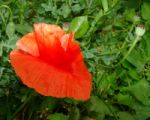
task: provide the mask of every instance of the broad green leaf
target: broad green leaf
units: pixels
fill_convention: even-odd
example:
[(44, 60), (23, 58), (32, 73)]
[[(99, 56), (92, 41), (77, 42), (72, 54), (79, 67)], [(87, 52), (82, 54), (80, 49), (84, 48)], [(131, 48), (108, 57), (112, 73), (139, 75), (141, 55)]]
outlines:
[(47, 119), (50, 120), (68, 120), (68, 117), (65, 115), (61, 113), (53, 113), (55, 114), (50, 114)]
[(16, 31), (22, 34), (23, 35), (27, 33), (32, 31), (33, 27), (32, 29), (32, 26), (26, 23), (24, 25), (20, 24), (17, 24), (16, 27)]
[[(96, 119), (97, 118), (99, 120), (103, 120), (106, 114), (107, 116), (108, 114), (111, 115), (111, 111), (110, 110), (107, 106), (106, 103), (96, 96), (92, 96), (90, 100), (86, 105), (86, 106), (88, 110), (88, 111), (93, 112), (93, 113)], [(110, 106), (109, 106), (110, 108), (112, 107)], [(95, 111), (95, 115), (94, 113)]]
[(135, 120), (149, 120), (150, 116), (150, 106), (146, 106), (139, 104), (135, 104), (134, 109), (136, 113), (134, 116)]
[(15, 24), (13, 22), (9, 22), (11, 23), (8, 23), (6, 29), (6, 33), (9, 38), (10, 40), (11, 38), (11, 36), (12, 38), (15, 32)]
[(135, 120), (133, 116), (127, 112), (118, 112), (117, 114), (119, 118), (119, 120)]
[(142, 6), (141, 12), (142, 14), (143, 19), (148, 20), (150, 20), (150, 12), (149, 14), (150, 8), (150, 3), (146, 2), (144, 2)]
[(128, 62), (129, 62), (136, 67), (138, 71), (141, 71), (144, 67), (146, 61), (146, 57), (144, 53), (139, 49), (134, 49), (127, 58)]
[(16, 46), (16, 42), (19, 38), (15, 33), (10, 39), (9, 37), (9, 41), (7, 43), (9, 48), (15, 48)]
[(124, 94), (126, 95), (119, 93), (121, 94), (119, 94), (115, 97), (117, 97), (117, 100), (119, 103), (120, 104), (126, 105), (132, 108), (135, 102), (132, 96), (128, 94)]
[(81, 17), (77, 17), (72, 20), (70, 25), (69, 28), (69, 32), (75, 32), (75, 38), (78, 38), (83, 37), (83, 36), (87, 31), (89, 27), (89, 25), (88, 21), (87, 16), (79, 16)]
[(139, 100), (142, 104), (146, 105), (150, 105), (150, 87), (149, 83), (144, 80), (140, 80), (140, 81), (133, 85), (129, 87), (128, 86), (128, 90), (132, 93), (131, 94), (135, 96), (137, 100)]
[(132, 79), (139, 80), (140, 80), (139, 74), (136, 70), (130, 69), (128, 72), (128, 73)]

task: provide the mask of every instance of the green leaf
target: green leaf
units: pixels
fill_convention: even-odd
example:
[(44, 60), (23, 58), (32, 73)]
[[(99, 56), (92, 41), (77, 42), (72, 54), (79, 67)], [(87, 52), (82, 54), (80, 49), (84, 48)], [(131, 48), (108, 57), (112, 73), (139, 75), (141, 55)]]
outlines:
[(118, 114), (117, 114), (119, 118), (119, 120), (135, 120), (133, 116), (130, 114), (126, 112), (118, 112)]
[(45, 97), (43, 101), (42, 100), (41, 109), (49, 108), (47, 109), (52, 110), (58, 106), (58, 102), (57, 99), (50, 97)]
[(60, 10), (61, 16), (62, 14), (64, 18), (67, 18), (69, 15), (71, 11), (71, 10), (68, 5), (64, 4), (61, 6), (61, 12)]
[(108, 92), (106, 93), (110, 92), (109, 93), (111, 92), (111, 88), (114, 88), (115, 86), (116, 81), (115, 76), (115, 74), (109, 74), (111, 75), (105, 74), (104, 74), (102, 79), (100, 83), (98, 84), (100, 85), (97, 85), (99, 90), (102, 92)]
[(135, 104), (134, 108), (136, 112), (136, 114), (134, 116), (135, 120), (150, 120), (147, 118), (150, 118), (150, 107), (148, 106), (144, 106), (140, 104)]
[(75, 38), (78, 38), (83, 37), (83, 36), (87, 31), (89, 27), (89, 25), (88, 21), (87, 16), (79, 16), (81, 17), (77, 17), (72, 20), (70, 25), (69, 28), (69, 32), (75, 32)]
[(125, 94), (125, 95), (120, 93), (120, 94), (117, 95), (116, 98), (117, 96), (117, 101), (121, 104), (126, 105), (132, 108), (135, 102), (132, 96), (131, 95)]
[(67, 103), (76, 105), (81, 102), (79, 101), (77, 101), (70, 98), (64, 98), (64, 101)]
[(55, 114), (50, 114), (47, 119), (50, 120), (68, 120), (68, 117), (65, 115), (61, 113), (53, 113)]
[(150, 30), (148, 30), (144, 35), (142, 41), (141, 40), (142, 44), (142, 47), (147, 57), (150, 58), (150, 41), (149, 43), (150, 39)]
[(148, 20), (150, 20), (150, 13), (149, 15), (150, 7), (150, 3), (146, 2), (144, 2), (142, 6), (141, 12), (142, 14), (143, 19)]
[(27, 33), (32, 31), (33, 30), (31, 26), (32, 25), (30, 25), (27, 23), (23, 24), (25, 25), (21, 24), (17, 24), (16, 27), (16, 31), (22, 34), (23, 35)]
[(128, 89), (131, 93), (131, 94), (135, 96), (137, 100), (138, 100), (145, 105), (150, 105), (150, 87), (149, 83), (144, 80), (140, 80), (140, 81), (132, 86), (128, 87)]
[(131, 69), (131, 70), (128, 71), (128, 73), (132, 79), (139, 80), (140, 80), (139, 74), (138, 74), (136, 70)]
[(107, 12), (108, 10), (108, 1), (106, 0), (101, 0), (104, 11)]
[(70, 113), (69, 120), (79, 120), (80, 116), (80, 112), (78, 108), (76, 107), (77, 108), (72, 108), (71, 115)]
[(20, 38), (15, 34), (10, 38), (9, 39), (8, 43), (7, 41), (8, 47), (13, 48), (17, 47), (16, 46), (16, 41)]
[(144, 53), (139, 49), (134, 49), (127, 58), (128, 62), (129, 62), (136, 67), (138, 71), (141, 71), (144, 67), (145, 62), (146, 64), (146, 58), (144, 57), (146, 57)]
[(76, 13), (79, 13), (82, 9), (83, 8), (79, 5), (81, 4), (74, 4), (76, 5), (72, 6), (72, 11)]
[[(99, 120), (103, 120), (106, 114), (109, 115), (107, 114), (111, 115), (111, 113), (109, 109), (106, 104), (107, 103), (105, 103), (100, 99), (96, 96), (92, 96), (90, 100), (86, 105), (86, 106), (88, 110), (88, 111), (95, 112), (96, 112), (96, 116), (94, 113), (94, 116)], [(111, 107), (110, 105), (109, 107)]]
[(136, 9), (126, 9), (124, 15), (126, 20), (130, 22), (134, 22), (135, 10)]
[(9, 38), (10, 40), (11, 38), (11, 36), (12, 38), (15, 32), (15, 24), (13, 22), (9, 22), (11, 23), (8, 23), (6, 29), (6, 33)]

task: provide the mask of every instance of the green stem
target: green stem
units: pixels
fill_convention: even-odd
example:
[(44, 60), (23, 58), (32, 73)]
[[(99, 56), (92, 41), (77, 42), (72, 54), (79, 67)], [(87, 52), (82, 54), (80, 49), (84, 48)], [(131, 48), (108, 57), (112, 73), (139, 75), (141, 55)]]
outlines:
[(10, 20), (12, 20), (12, 16), (13, 16), (11, 9), (6, 5), (1, 5), (0, 8), (1, 10), (1, 8), (5, 8), (9, 10), (10, 16)]
[(55, 23), (55, 24), (59, 24), (58, 23), (60, 19), (60, 17), (57, 17), (57, 19)]
[(126, 61), (126, 59), (130, 54), (134, 48), (136, 44), (140, 38), (141, 37), (137, 36), (136, 37), (134, 41), (128, 51), (125, 55), (120, 61), (121, 62), (119, 62), (115, 65), (112, 67), (116, 67), (124, 62), (125, 59)]
[(3, 15), (0, 13), (0, 18), (1, 16), (2, 22), (3, 22), (5, 27), (6, 27), (6, 22)]
[[(3, 8), (5, 8), (9, 10), (9, 12), (10, 18), (9, 16), (10, 21), (14, 20), (12, 18), (12, 12), (10, 8), (6, 5), (0, 5), (0, 9)], [(6, 30), (7, 20), (9, 19), (5, 20), (4, 16), (0, 11), (0, 16), (2, 20), (2, 22), (4, 23), (4, 27)]]
[[(121, 47), (120, 49), (122, 50), (125, 46), (128, 40), (128, 34), (127, 35), (124, 42)], [(128, 33), (130, 33), (132, 32), (136, 24), (134, 23), (133, 23)]]
[[(92, 23), (90, 28), (85, 36), (88, 38), (89, 38), (89, 37), (93, 32), (94, 34), (94, 30), (96, 25), (100, 20), (102, 17), (107, 15), (111, 13), (111, 11), (119, 4), (119, 0), (113, 7), (108, 9), (109, 8), (105, 8), (105, 10), (104, 12), (101, 8), (94, 18), (93, 22)], [(105, 2), (107, 1), (102, 0)], [(104, 3), (107, 4), (109, 3)], [(106, 10), (107, 10), (107, 11), (106, 12)]]
[(116, 67), (122, 64), (130, 54), (136, 45), (140, 38), (141, 37), (137, 36), (136, 37), (134, 40), (134, 41), (128, 51), (122, 59), (116, 64), (112, 66), (102, 65), (104, 64), (98, 64), (102, 67), (111, 69)]
[(90, 28), (88, 32), (87, 31), (87, 35), (91, 35), (89, 34), (93, 32), (95, 27), (97, 23), (103, 15), (103, 11), (101, 9), (96, 16), (93, 22), (92, 23)]

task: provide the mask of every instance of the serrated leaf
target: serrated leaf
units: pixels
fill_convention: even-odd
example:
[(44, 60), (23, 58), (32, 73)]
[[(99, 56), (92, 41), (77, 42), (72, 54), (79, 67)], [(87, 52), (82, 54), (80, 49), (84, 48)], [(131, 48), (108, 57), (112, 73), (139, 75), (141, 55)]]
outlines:
[(64, 4), (61, 6), (61, 12), (60, 12), (63, 17), (66, 18), (68, 17), (71, 11), (71, 10), (68, 5)]
[(72, 20), (70, 25), (69, 28), (69, 32), (75, 32), (75, 38), (78, 38), (83, 37), (83, 36), (87, 31), (89, 27), (89, 25), (88, 21), (87, 16), (79, 16), (81, 17), (77, 17)]
[(83, 8), (79, 5), (81, 4), (76, 4), (72, 6), (72, 11), (76, 13), (79, 13), (82, 9)]

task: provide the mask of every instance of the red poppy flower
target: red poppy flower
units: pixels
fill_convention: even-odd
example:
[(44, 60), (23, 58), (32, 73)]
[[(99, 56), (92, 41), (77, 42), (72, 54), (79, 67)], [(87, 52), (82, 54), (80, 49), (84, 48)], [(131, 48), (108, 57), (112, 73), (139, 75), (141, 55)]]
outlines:
[(58, 25), (50, 25), (42, 23), (40, 24), (34, 24), (34, 32), (29, 33), (21, 38), (16, 44), (19, 49), (18, 50), (14, 50), (10, 53), (10, 57), (11, 63), (16, 73), (21, 79), (24, 84), (31, 88), (33, 88), (39, 93), (45, 96), (51, 96), (61, 98), (67, 97), (72, 98), (76, 100), (86, 100), (90, 97), (91, 87), (91, 75), (88, 71), (84, 63), (83, 56), (80, 49), (79, 45), (74, 39), (74, 33), (66, 34)]

